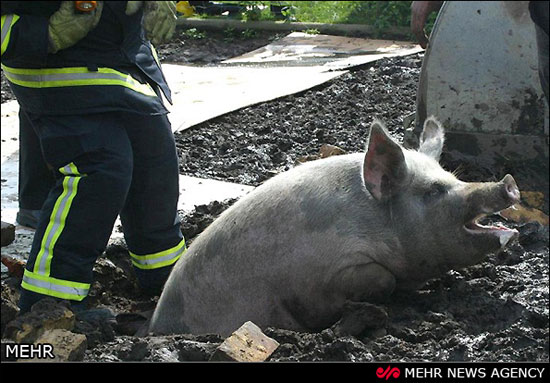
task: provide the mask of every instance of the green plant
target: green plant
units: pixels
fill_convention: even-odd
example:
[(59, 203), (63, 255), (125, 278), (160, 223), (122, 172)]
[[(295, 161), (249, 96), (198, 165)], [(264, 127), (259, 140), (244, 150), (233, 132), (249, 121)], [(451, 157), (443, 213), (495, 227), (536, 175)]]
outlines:
[(307, 29), (303, 31), (304, 33), (312, 35), (316, 35), (320, 34), (320, 31), (317, 29)]
[[(393, 26), (406, 27), (410, 26), (410, 11), (411, 1), (223, 1), (227, 3), (238, 4), (244, 8), (239, 17), (245, 21), (268, 20), (276, 20), (277, 16), (271, 12), (271, 6), (278, 7), (279, 11), (278, 17), (283, 16), (286, 21), (330, 23), (361, 24), (372, 25), (378, 32)], [(426, 24), (426, 32), (430, 33), (437, 15), (431, 14)]]
[(242, 20), (247, 21), (257, 21), (260, 19), (261, 13), (261, 9), (254, 5), (250, 6), (247, 6), (247, 8), (242, 14)]
[(257, 32), (255, 30), (251, 29), (246, 29), (242, 31), (241, 36), (244, 39), (249, 39), (254, 38), (257, 36)]
[[(271, 10), (271, 6), (282, 7), (286, 6), (288, 2), (282, 1), (223, 1), (223, 3), (232, 4), (236, 4), (242, 6), (244, 10), (240, 13), (240, 19), (244, 21), (271, 21), (279, 19)], [(283, 13), (283, 17), (286, 19), (285, 12), (289, 11), (287, 9), (281, 13)]]
[(186, 36), (192, 39), (202, 39), (206, 37), (206, 32), (202, 31), (199, 31), (195, 28), (191, 28), (186, 30), (182, 33)]
[(236, 34), (235, 29), (231, 27), (227, 27), (229, 28), (224, 29), (223, 33), (224, 35), (224, 41), (229, 43), (235, 40)]

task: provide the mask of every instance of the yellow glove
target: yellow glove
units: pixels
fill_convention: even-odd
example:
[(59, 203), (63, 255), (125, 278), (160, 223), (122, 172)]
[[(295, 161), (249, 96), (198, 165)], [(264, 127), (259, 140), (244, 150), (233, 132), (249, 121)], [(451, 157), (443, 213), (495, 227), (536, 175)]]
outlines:
[(142, 6), (144, 6), (144, 10), (143, 27), (149, 40), (155, 45), (169, 41), (175, 32), (177, 16), (175, 3), (172, 1), (128, 1), (126, 10), (126, 14), (130, 15), (136, 12)]
[(96, 9), (90, 12), (84, 13), (75, 12), (75, 5), (74, 1), (62, 1), (59, 9), (50, 17), (48, 26), (49, 38), (48, 53), (55, 53), (60, 50), (65, 49), (74, 45), (88, 34), (92, 29), (96, 27), (101, 17), (103, 2), (98, 0)]

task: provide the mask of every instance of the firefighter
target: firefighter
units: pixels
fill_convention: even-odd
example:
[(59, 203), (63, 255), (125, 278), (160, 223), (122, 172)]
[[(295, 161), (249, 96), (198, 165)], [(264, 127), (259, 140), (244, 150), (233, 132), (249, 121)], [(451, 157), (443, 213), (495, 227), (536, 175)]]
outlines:
[[(178, 162), (174, 139), (161, 94), (171, 103), (170, 92), (151, 42), (158, 43), (168, 39), (175, 30), (175, 4), (171, 2), (77, 2), (22, 1), (18, 2), (2, 2), (1, 49), (2, 68), (19, 103), (38, 136), (43, 157), (55, 176), (55, 182), (43, 204), (23, 279), (19, 305), (22, 313), (28, 311), (35, 302), (45, 297), (69, 300), (75, 310), (85, 310), (95, 260), (105, 249), (116, 219), (120, 214), (125, 238), (141, 289), (146, 293), (158, 294), (172, 267), (186, 250), (177, 212), (178, 187)], [(84, 8), (77, 7), (77, 3), (86, 3)]]

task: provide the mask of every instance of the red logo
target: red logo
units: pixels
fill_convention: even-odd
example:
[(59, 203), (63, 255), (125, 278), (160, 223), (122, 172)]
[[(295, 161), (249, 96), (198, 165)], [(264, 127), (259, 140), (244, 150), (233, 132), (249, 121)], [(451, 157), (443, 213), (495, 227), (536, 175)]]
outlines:
[(388, 366), (385, 370), (381, 367), (380, 367), (376, 370), (376, 374), (378, 378), (385, 378), (387, 381), (390, 377), (397, 378), (400, 376), (400, 372), (399, 368), (395, 367), (391, 368), (392, 367), (388, 365)]

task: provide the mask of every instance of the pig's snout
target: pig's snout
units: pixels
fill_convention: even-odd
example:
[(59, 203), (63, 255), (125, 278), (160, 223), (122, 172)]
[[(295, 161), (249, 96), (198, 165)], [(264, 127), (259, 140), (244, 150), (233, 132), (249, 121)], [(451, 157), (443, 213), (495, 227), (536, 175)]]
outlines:
[(507, 198), (513, 203), (511, 204), (515, 204), (519, 202), (521, 197), (519, 189), (513, 177), (509, 174), (507, 174), (499, 183), (503, 184), (503, 190), (506, 198)]
[(511, 175), (507, 174), (503, 179), (497, 182), (479, 183), (470, 184), (467, 189), (465, 216), (466, 221), (476, 220), (485, 215), (496, 213), (513, 205), (519, 202), (521, 197), (519, 189), (514, 179)]
[[(520, 201), (520, 192), (514, 178), (508, 174), (501, 180), (502, 181), (475, 185), (469, 199), (470, 206), (469, 213), (466, 224), (464, 226), (466, 232), (479, 240), (483, 247), (493, 242), (502, 248), (519, 235), (518, 231), (514, 229), (510, 229), (498, 223), (495, 224), (483, 225), (478, 222), (486, 216), (486, 215), (496, 213), (517, 203)], [(499, 242), (491, 241), (492, 237)]]

